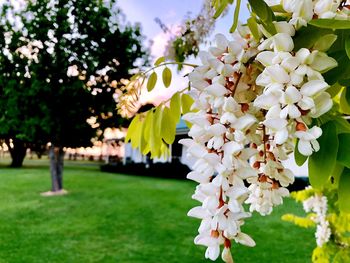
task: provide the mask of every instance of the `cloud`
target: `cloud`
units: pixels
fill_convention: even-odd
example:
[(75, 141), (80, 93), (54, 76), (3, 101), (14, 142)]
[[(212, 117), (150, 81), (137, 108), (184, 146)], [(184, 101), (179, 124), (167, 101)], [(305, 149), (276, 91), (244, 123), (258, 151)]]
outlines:
[(168, 28), (170, 32), (164, 32), (162, 31), (157, 34), (152, 40), (153, 43), (151, 47), (151, 55), (156, 58), (163, 56), (166, 50), (165, 50), (169, 40), (173, 37), (180, 34), (181, 30), (180, 23), (177, 23), (171, 26), (167, 25)]

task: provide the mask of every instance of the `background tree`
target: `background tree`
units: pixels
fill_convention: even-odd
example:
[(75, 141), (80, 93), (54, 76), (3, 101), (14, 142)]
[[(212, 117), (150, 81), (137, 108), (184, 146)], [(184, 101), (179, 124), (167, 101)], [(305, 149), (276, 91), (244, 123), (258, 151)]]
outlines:
[[(101, 1), (79, 0), (71, 1), (65, 0), (53, 1), (46, 0), (42, 1), (29, 1), (23, 9), (15, 15), (22, 25), (12, 30), (8, 19), (2, 26), (3, 33), (12, 35), (10, 40), (3, 40), (1, 48), (10, 50), (0, 55), (2, 63), (0, 80), (2, 97), (1, 95), (0, 135), (8, 140), (12, 139), (13, 149), (20, 142), (25, 149), (27, 143), (45, 144), (51, 142), (49, 154), (51, 163), (52, 187), (53, 192), (62, 189), (62, 179), (64, 147), (88, 146), (95, 135), (97, 126), (103, 127), (120, 125), (122, 122), (116, 114), (113, 95), (118, 87), (115, 80), (129, 77), (130, 70), (144, 63), (146, 56), (141, 44), (143, 38), (138, 25), (132, 26), (126, 23), (122, 14), (113, 0), (106, 5)], [(93, 116), (100, 123), (92, 127), (86, 120)], [(11, 6), (7, 6), (2, 17), (6, 17)], [(21, 165), (23, 158), (19, 158), (15, 166)]]

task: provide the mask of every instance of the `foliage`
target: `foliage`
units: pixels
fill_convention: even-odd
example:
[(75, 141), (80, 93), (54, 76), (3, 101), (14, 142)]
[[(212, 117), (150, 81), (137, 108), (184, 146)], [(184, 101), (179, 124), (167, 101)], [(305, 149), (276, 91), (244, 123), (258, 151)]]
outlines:
[[(130, 70), (140, 65), (139, 60), (145, 57), (145, 52), (140, 44), (143, 39), (138, 25), (132, 26), (126, 24), (122, 19), (122, 14), (112, 0), (107, 6), (100, 1), (92, 1), (78, 0), (74, 1), (60, 0), (45, 0), (43, 1), (29, 1), (19, 12), (14, 10), (12, 4), (4, 4), (2, 18), (1, 33), (6, 36), (1, 41), (0, 72), (1, 93), (0, 100), (0, 137), (5, 138), (18, 138), (24, 141), (39, 144), (45, 144), (49, 142), (59, 146), (80, 146), (89, 145), (91, 138), (95, 136), (97, 127), (102, 130), (108, 127), (114, 127), (125, 123), (116, 113), (114, 95), (119, 87), (117, 80), (130, 77)], [(15, 14), (22, 26), (18, 28), (5, 19), (9, 12)], [(93, 128), (86, 120), (94, 116)], [(34, 52), (28, 55), (28, 51)]]

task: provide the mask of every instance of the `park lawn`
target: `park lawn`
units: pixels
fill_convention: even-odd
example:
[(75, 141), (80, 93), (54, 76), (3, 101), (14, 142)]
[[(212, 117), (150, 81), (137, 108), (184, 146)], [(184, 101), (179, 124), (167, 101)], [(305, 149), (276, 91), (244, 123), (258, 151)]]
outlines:
[[(205, 247), (198, 247), (193, 244), (199, 221), (186, 216), (187, 211), (197, 203), (190, 199), (195, 186), (193, 182), (167, 179), (160, 179), (104, 173), (100, 172), (98, 166), (71, 162), (66, 164), (64, 182), (69, 194), (65, 196), (41, 197), (38, 193), (49, 190), (50, 182), (47, 160), (42, 161), (26, 161), (23, 169), (10, 169), (0, 162), (0, 262), (36, 263), (107, 262), (119, 262), (123, 263), (134, 262), (164, 263), (175, 262), (209, 262), (204, 259)], [(244, 263), (255, 262), (259, 263), (310, 262), (310, 255), (315, 244), (313, 230), (302, 229), (280, 220), (281, 215), (288, 212), (302, 213), (301, 208), (288, 198), (283, 206), (276, 209), (272, 215), (264, 218), (256, 214), (242, 229), (251, 234), (258, 244), (254, 249), (236, 245), (232, 249), (236, 263)]]

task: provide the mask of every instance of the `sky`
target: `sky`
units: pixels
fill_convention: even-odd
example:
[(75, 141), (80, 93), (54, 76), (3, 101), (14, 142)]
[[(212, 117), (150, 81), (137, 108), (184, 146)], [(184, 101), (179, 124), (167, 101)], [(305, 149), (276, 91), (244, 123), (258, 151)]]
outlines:
[[(142, 26), (143, 32), (149, 40), (159, 40), (159, 36), (163, 34), (162, 30), (155, 21), (155, 18), (160, 18), (162, 22), (168, 26), (173, 26), (181, 22), (188, 12), (192, 13), (192, 17), (196, 16), (199, 12), (202, 6), (203, 0), (180, 0), (176, 1), (172, 0), (119, 0), (118, 4), (126, 15), (128, 21), (135, 23), (136, 22), (140, 22)], [(232, 23), (233, 8), (231, 8), (228, 14), (223, 18), (218, 19), (215, 30), (211, 38), (217, 33), (227, 33)], [(248, 16), (248, 11), (246, 7), (246, 0), (242, 0), (240, 19), (243, 23)], [(159, 55), (159, 50), (153, 49), (152, 51), (152, 55)]]
[[(159, 18), (168, 27), (173, 27), (181, 23), (185, 16), (190, 12), (192, 17), (195, 17), (199, 12), (203, 4), (203, 0), (145, 0), (119, 0), (118, 4), (125, 14), (127, 20), (133, 23), (137, 22), (141, 23), (143, 34), (147, 37), (146, 44), (148, 44), (150, 40), (154, 42), (151, 48), (151, 54), (154, 60), (158, 57), (164, 56), (163, 55), (168, 36), (163, 33), (159, 25), (155, 22), (155, 18)], [(187, 79), (182, 76), (189, 72), (189, 69), (176, 73), (176, 67), (173, 67), (173, 80), (171, 86), (165, 90), (159, 81), (154, 90), (150, 93), (143, 91), (141, 103), (152, 102), (158, 102), (171, 96), (173, 93), (186, 87), (188, 83)], [(213, 39), (216, 33), (223, 33), (229, 37), (229, 29), (232, 24), (232, 20), (233, 8), (231, 8), (225, 17), (218, 19), (213, 34), (209, 37), (209, 41)], [(243, 0), (241, 5), (240, 20), (241, 22), (245, 22), (248, 16), (248, 11), (246, 7), (247, 0)], [(194, 63), (199, 63), (199, 61), (192, 58), (190, 58), (189, 62)], [(161, 70), (158, 70), (157, 73), (161, 74)]]

